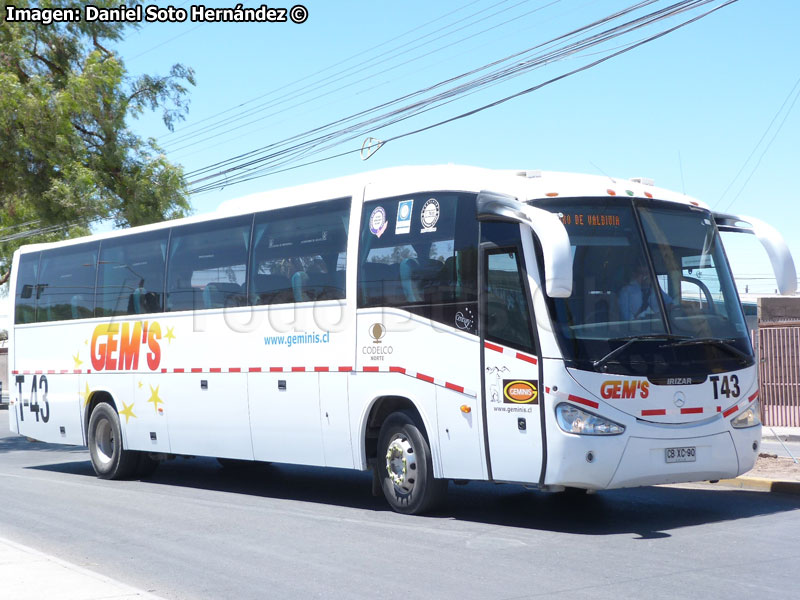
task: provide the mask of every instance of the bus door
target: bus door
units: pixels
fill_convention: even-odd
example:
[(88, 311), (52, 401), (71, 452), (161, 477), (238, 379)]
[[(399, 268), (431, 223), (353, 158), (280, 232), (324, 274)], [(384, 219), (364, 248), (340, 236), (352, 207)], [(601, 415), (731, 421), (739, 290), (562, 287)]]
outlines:
[[(491, 469), (490, 478), (497, 481), (539, 483), (542, 466), (543, 444), (542, 434), (540, 374), (540, 363), (534, 331), (526, 262), (521, 239), (521, 224), (515, 223), (485, 221), (481, 223), (481, 249), (480, 253), (481, 275), (481, 336), (483, 351), (481, 365), (483, 377), (484, 413), (487, 431), (486, 438)], [(529, 257), (528, 264), (535, 265), (535, 257)]]

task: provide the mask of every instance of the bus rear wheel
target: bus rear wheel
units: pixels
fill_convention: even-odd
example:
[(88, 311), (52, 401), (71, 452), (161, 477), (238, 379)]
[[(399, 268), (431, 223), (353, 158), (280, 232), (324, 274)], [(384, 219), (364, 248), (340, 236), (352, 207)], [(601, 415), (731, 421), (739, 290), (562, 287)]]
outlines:
[(379, 436), (376, 467), (381, 488), (392, 509), (402, 514), (420, 514), (434, 509), (445, 500), (447, 489), (447, 480), (434, 479), (430, 447), (424, 436), (412, 418), (406, 413), (397, 412), (390, 415), (382, 425)]
[(140, 460), (138, 453), (123, 449), (120, 421), (115, 409), (107, 403), (101, 403), (96, 406), (91, 415), (88, 428), (88, 440), (91, 462), (97, 476), (102, 479), (123, 479), (131, 477), (136, 471)]

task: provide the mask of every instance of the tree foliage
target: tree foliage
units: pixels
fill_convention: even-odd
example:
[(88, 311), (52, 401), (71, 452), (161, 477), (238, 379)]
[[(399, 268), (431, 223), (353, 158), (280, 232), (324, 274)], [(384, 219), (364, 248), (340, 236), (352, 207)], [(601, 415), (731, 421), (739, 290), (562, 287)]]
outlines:
[[(154, 139), (144, 140), (130, 130), (130, 121), (148, 110), (161, 110), (164, 123), (170, 129), (185, 114), (187, 86), (195, 84), (193, 70), (176, 63), (165, 76), (129, 75), (120, 56), (110, 48), (133, 26), (124, 23), (76, 22), (44, 24), (5, 21), (7, 3), (19, 8), (56, 8), (81, 6), (69, 0), (0, 1), (0, 277), (7, 277), (13, 252), (21, 244), (62, 239), (88, 233), (91, 222), (112, 218), (117, 227), (134, 226), (185, 215), (190, 210), (181, 167), (169, 163)], [(93, 4), (99, 7), (118, 7), (117, 0), (96, 0)]]

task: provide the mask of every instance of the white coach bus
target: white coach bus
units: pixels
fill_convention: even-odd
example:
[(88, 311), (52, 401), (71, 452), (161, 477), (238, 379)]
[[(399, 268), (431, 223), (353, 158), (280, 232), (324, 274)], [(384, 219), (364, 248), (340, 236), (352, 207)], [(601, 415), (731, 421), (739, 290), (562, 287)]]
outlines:
[(223, 204), (216, 213), (57, 243), (23, 247), (13, 256), (14, 323), (10, 331), (11, 430), (42, 441), (88, 446), (97, 476), (111, 479), (143, 476), (164, 459), (180, 454), (370, 470), (394, 510), (411, 514), (429, 510), (442, 500), (450, 479), (517, 483), (544, 490), (601, 489), (733, 477), (752, 468), (761, 442), (757, 374), (751, 343), (719, 231), (754, 232), (768, 250), (782, 293), (795, 291), (795, 265), (779, 233), (757, 220), (717, 214), (689, 197), (654, 187), (649, 181), (533, 171), (498, 171), (452, 166), (398, 168), (250, 196)]

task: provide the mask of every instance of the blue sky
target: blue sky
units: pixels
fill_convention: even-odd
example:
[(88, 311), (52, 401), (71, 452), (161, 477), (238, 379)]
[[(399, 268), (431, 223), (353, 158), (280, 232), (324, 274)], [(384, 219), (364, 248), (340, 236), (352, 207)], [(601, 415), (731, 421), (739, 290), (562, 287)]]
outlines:
[[(654, 178), (657, 185), (688, 193), (717, 208), (754, 216), (774, 224), (785, 236), (795, 257), (800, 260), (798, 185), (800, 107), (789, 110), (797, 96), (790, 93), (800, 78), (800, 40), (796, 33), (800, 4), (792, 0), (741, 0), (697, 22), (593, 68), (469, 118), (387, 144), (366, 162), (355, 154), (194, 196), (191, 200), (197, 214), (214, 210), (223, 200), (265, 190), (390, 166), (451, 163), (497, 168), (540, 169)], [(136, 133), (157, 138), (169, 157), (189, 172), (336, 120), (531, 47), (628, 6), (635, 1), (546, 0), (408, 1), (402, 3), (304, 0), (310, 16), (305, 23), (149, 23), (131, 32), (117, 48), (130, 73), (165, 73), (174, 62), (195, 68), (198, 85), (190, 90), (190, 114), (171, 134), (154, 114), (130, 123)], [(674, 19), (483, 90), (411, 120), (367, 134), (382, 139), (453, 116), (530, 87), (592, 61), (617, 48), (680, 22)], [(773, 292), (766, 254), (750, 235), (734, 243), (725, 240), (740, 290)], [(365, 135), (310, 160), (359, 147)], [(270, 102), (274, 106), (239, 119), (241, 112)], [(636, 16), (674, 3), (661, 0), (637, 12)], [(203, 129), (228, 116), (238, 118), (213, 130)], [(193, 2), (174, 2), (188, 9)]]

